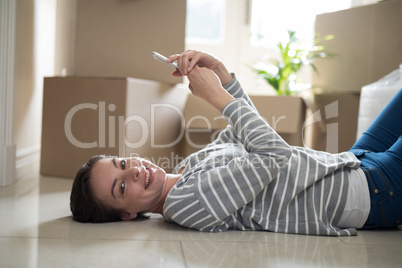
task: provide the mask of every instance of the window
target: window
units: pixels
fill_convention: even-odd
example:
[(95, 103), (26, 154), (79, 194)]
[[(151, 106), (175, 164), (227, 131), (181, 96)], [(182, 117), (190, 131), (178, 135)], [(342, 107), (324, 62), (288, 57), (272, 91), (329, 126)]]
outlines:
[(286, 40), (287, 34), (287, 28), (296, 31), (298, 35), (302, 36), (307, 40), (313, 40), (314, 34), (314, 24), (316, 15), (322, 13), (335, 11), (351, 7), (351, 0), (321, 1), (323, 0), (306, 0), (302, 1), (298, 0), (252, 0), (252, 6), (251, 29), (251, 39), (250, 41), (252, 46), (260, 46), (271, 47), (275, 46), (278, 42)]
[(204, 43), (219, 44), (223, 42), (224, 36), (224, 32), (225, 10), (226, 5), (225, 0), (187, 0), (187, 8), (186, 31), (186, 43)]

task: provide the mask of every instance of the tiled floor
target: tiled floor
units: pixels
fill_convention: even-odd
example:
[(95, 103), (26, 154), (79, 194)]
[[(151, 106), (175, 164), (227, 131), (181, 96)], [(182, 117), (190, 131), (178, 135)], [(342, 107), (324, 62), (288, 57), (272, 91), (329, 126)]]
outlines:
[(217, 234), (203, 233), (182, 228), (173, 224), (165, 223), (161, 216), (154, 215), (149, 219), (139, 221), (102, 224), (82, 224), (73, 221), (69, 210), (69, 193), (72, 181), (68, 179), (38, 176), (22, 180), (11, 186), (0, 189), (0, 267), (216, 267), (390, 267), (402, 267), (402, 229), (380, 231), (359, 231), (358, 236), (341, 238), (278, 234), (266, 232), (249, 232), (233, 231)]

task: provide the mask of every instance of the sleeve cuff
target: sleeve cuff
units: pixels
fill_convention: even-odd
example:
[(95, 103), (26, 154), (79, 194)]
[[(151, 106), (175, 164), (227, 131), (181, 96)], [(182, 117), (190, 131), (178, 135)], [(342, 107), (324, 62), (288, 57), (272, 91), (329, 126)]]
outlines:
[(224, 85), (223, 86), (224, 89), (228, 90), (230, 88), (236, 83), (237, 79), (236, 75), (233, 73), (231, 73), (232, 79), (230, 82)]

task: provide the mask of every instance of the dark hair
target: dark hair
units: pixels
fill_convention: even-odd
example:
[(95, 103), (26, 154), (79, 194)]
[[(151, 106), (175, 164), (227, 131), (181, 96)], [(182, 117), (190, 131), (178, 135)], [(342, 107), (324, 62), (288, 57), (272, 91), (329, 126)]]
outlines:
[(102, 204), (94, 195), (89, 183), (93, 166), (100, 160), (109, 157), (102, 155), (97, 155), (89, 159), (78, 171), (74, 179), (70, 199), (70, 208), (72, 212), (74, 220), (80, 222), (86, 222), (99, 223), (117, 221), (121, 220), (120, 216), (122, 211), (115, 210)]

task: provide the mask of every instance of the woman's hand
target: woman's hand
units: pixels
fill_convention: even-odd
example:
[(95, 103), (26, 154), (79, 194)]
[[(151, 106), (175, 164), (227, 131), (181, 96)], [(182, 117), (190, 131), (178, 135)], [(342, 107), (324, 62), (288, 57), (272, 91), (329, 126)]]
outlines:
[(187, 75), (191, 72), (196, 65), (210, 69), (216, 73), (221, 81), (222, 85), (229, 83), (232, 79), (232, 77), (222, 62), (211, 54), (205, 53), (200, 51), (192, 50), (188, 50), (180, 54), (172, 55), (168, 57), (167, 62), (171, 63), (172, 62), (177, 61), (178, 69), (171, 74), (176, 77), (180, 76)]
[(199, 67), (197, 64), (187, 75), (190, 82), (189, 88), (194, 95), (204, 99), (220, 111), (225, 107), (227, 103), (234, 99), (226, 90), (222, 87), (221, 82), (216, 74), (211, 70), (205, 67)]

